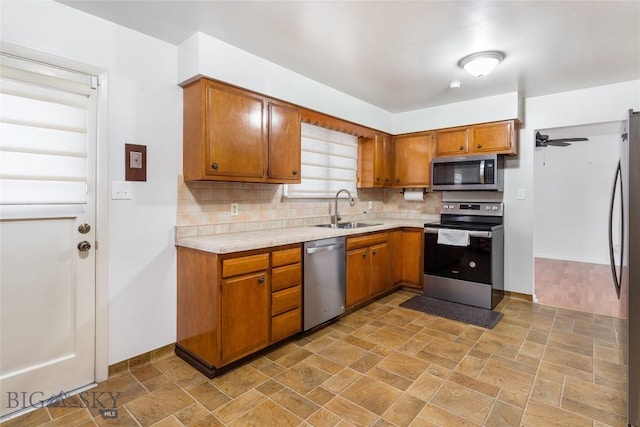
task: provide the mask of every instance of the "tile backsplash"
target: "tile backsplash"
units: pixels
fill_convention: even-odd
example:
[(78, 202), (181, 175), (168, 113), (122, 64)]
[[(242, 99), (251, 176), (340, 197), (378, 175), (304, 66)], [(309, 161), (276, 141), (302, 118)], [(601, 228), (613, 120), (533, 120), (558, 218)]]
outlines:
[[(317, 200), (287, 199), (283, 198), (283, 185), (254, 183), (213, 182), (201, 181), (184, 183), (182, 176), (178, 176), (177, 237), (214, 234), (239, 231), (246, 231), (327, 223), (333, 211), (333, 200)], [(356, 205), (352, 207), (342, 198), (339, 202), (339, 213), (343, 220), (362, 220), (382, 216), (394, 218), (419, 218), (424, 215), (438, 214), (442, 193), (426, 193), (423, 202), (405, 201), (399, 189), (358, 189)], [(238, 214), (232, 217), (230, 203), (238, 203)]]

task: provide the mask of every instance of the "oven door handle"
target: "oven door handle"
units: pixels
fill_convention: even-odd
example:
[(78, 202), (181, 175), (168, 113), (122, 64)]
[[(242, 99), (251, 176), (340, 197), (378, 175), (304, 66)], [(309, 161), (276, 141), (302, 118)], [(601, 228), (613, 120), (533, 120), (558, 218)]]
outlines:
[[(472, 237), (491, 238), (492, 236), (492, 232), (488, 231), (469, 231), (469, 236)], [(438, 234), (439, 228), (428, 228), (424, 227), (424, 233), (427, 234)]]

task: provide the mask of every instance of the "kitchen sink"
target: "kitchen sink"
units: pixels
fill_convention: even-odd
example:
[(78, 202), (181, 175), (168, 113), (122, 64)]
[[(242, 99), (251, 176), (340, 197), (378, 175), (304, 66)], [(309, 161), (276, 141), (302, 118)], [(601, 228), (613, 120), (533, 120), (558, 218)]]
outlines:
[(337, 225), (331, 224), (324, 224), (316, 225), (317, 227), (334, 228), (346, 229), (359, 228), (369, 227), (379, 225), (382, 223), (370, 223), (354, 221), (352, 222), (338, 223)]

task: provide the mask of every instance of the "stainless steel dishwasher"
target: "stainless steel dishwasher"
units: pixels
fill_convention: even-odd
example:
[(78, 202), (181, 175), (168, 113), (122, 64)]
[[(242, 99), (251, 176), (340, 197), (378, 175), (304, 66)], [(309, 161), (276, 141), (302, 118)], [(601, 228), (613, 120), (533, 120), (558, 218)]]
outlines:
[(345, 312), (345, 237), (337, 237), (335, 238), (325, 239), (307, 242), (304, 246), (304, 331), (308, 330)]

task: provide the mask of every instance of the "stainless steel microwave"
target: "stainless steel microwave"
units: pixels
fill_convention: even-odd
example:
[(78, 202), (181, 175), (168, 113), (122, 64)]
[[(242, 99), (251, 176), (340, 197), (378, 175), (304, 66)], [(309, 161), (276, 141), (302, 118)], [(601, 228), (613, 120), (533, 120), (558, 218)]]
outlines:
[(474, 191), (478, 190), (487, 191), (503, 191), (503, 158), (495, 154), (489, 154), (485, 155), (477, 155), (446, 157), (437, 157), (432, 160), (432, 190), (457, 191)]

